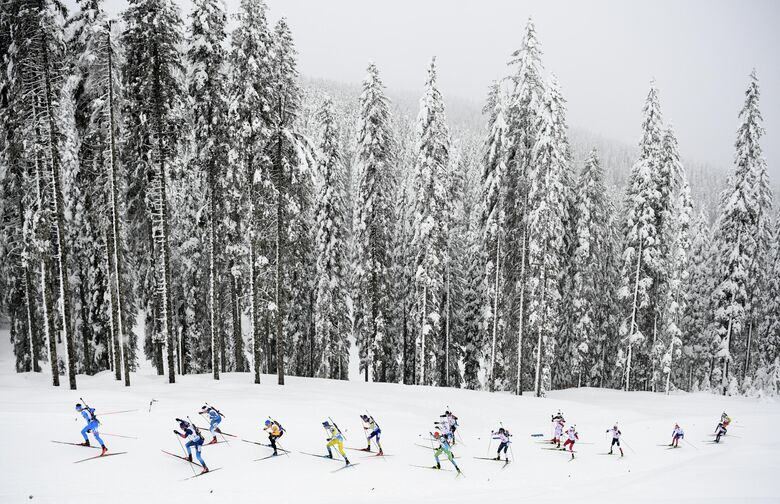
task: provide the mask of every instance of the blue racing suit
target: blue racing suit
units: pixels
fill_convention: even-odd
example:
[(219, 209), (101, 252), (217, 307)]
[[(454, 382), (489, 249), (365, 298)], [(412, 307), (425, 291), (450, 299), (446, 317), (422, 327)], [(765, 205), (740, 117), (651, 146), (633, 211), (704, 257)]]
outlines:
[(98, 431), (98, 427), (100, 423), (97, 419), (94, 414), (95, 408), (82, 408), (80, 412), (88, 424), (80, 431), (85, 441), (85, 442), (89, 442), (87, 434), (90, 431), (98, 442), (99, 442), (101, 446), (104, 446), (104, 442), (100, 437)]

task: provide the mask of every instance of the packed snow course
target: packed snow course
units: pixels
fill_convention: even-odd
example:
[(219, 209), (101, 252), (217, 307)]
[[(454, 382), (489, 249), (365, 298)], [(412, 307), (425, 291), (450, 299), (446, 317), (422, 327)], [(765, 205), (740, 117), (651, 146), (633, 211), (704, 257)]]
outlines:
[[(0, 418), (4, 441), (0, 456), (0, 503), (43, 502), (180, 503), (187, 502), (352, 503), (445, 502), (449, 503), (502, 502), (779, 502), (780, 498), (777, 427), (780, 417), (778, 402), (719, 396), (703, 393), (670, 395), (585, 388), (552, 392), (546, 398), (443, 388), (288, 377), (286, 386), (276, 386), (274, 376), (263, 376), (261, 385), (252, 384), (250, 374), (224, 373), (217, 382), (208, 375), (179, 376), (174, 385), (146, 370), (133, 375), (133, 386), (127, 389), (107, 372), (91, 377), (79, 376), (79, 391), (51, 387), (49, 374), (14, 373), (7, 331), (0, 331)], [(239, 437), (203, 448), (203, 457), (213, 472), (192, 479), (194, 466), (161, 452), (181, 453), (175, 418), (189, 416), (200, 426), (208, 423), (196, 413), (206, 401), (224, 413), (221, 429)], [(343, 463), (300, 453), (326, 453), (323, 423), (330, 416), (346, 434), (346, 447), (365, 448), (365, 437), (359, 415), (369, 411), (381, 426), (385, 457), (348, 449), (348, 454), (355, 467), (335, 472)], [(443, 456), (441, 472), (419, 467), (435, 463), (427, 438), (447, 406), (459, 417), (461, 442), (452, 449), (464, 474), (459, 478)], [(74, 463), (99, 451), (51, 441), (82, 442), (80, 431), (86, 421), (74, 409), (81, 396), (95, 409), (109, 453), (128, 452), (122, 455)], [(548, 449), (532, 433), (550, 437), (551, 415), (560, 409), (579, 434), (574, 461), (569, 454)], [(287, 431), (279, 442), (291, 454), (255, 461), (272, 453), (270, 448), (240, 441), (268, 442), (261, 428), (269, 415), (278, 420)], [(513, 434), (509, 464), (474, 458), (495, 456), (496, 442), (489, 444), (491, 430), (497, 430), (500, 422)], [(617, 421), (622, 432), (625, 457), (606, 455), (610, 443), (606, 431)], [(734, 420), (720, 445), (709, 442), (723, 410)], [(685, 440), (678, 449), (667, 449), (675, 421), (685, 429)]]

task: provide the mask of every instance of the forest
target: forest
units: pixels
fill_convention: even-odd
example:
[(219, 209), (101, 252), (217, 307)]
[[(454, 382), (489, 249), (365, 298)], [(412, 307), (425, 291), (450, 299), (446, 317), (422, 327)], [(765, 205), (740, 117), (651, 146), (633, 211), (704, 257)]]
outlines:
[[(536, 394), (569, 387), (598, 387), (665, 392), (679, 390), (768, 397), (780, 393), (780, 220), (761, 147), (763, 133), (758, 72), (746, 75), (743, 107), (723, 121), (737, 120), (733, 165), (721, 172), (682, 158), (675, 133), (662, 113), (660, 85), (650, 80), (646, 96), (637, 96), (638, 145), (625, 146), (567, 127), (565, 93), (554, 72), (544, 66), (541, 40), (530, 17), (504, 74), (484, 77), (489, 89), (481, 112), (439, 93), (435, 56), (421, 73), (423, 96), (393, 100), (382, 82), (381, 61), (369, 62), (360, 87), (299, 75), (293, 34), (284, 17), (271, 24), (264, 0), (241, 0), (237, 13), (227, 14), (220, 0), (196, 0), (186, 17), (173, 0), (133, 0), (117, 19), (107, 15), (103, 0), (81, 0), (70, 13), (58, 0), (5, 0), (0, 13), (0, 315), (9, 321), (17, 372), (49, 373), (53, 384), (77, 389), (77, 376), (109, 371), (128, 387), (140, 361), (147, 358), (170, 383), (186, 373), (244, 373), (257, 384), (266, 375), (348, 379)], [(361, 376), (349, 376), (350, 353), (359, 355)]]

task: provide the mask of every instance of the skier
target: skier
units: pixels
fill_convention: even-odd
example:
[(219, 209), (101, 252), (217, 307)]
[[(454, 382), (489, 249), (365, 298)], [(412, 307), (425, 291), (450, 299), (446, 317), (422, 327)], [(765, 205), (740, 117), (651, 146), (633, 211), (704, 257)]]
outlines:
[(195, 447), (196, 457), (203, 469), (200, 474), (208, 472), (209, 470), (201, 455), (201, 449), (204, 443), (204, 440), (198, 428), (189, 422), (181, 419), (176, 418), (182, 431), (174, 430), (173, 432), (182, 438), (187, 440), (185, 446), (187, 454), (187, 460), (192, 463), (192, 457), (191, 448)]
[(684, 438), (684, 432), (682, 428), (676, 423), (673, 432), (673, 437), (672, 442), (669, 446), (677, 449), (679, 442), (680, 439)]
[(346, 465), (350, 465), (350, 463), (343, 448), (344, 438), (339, 429), (328, 421), (324, 421), (322, 424), (328, 433), (329, 437), (326, 447), (328, 451), (328, 457), (333, 458), (331, 447), (335, 446), (345, 461)]
[(727, 430), (723, 424), (724, 423), (719, 423), (717, 427), (716, 426), (715, 437), (715, 443), (719, 443), (721, 437), (725, 435), (726, 435)]
[(569, 450), (571, 454), (571, 458), (574, 458), (573, 448), (575, 443), (578, 438), (578, 434), (576, 431), (576, 427), (577, 426), (573, 425), (566, 431), (567, 439), (564, 443), (563, 448), (565, 450), (567, 445), (569, 446)]
[(265, 426), (263, 430), (268, 432), (269, 442), (274, 451), (273, 455), (275, 456), (278, 455), (276, 441), (283, 435), (284, 431), (278, 422), (266, 419), (264, 423)]
[(715, 442), (719, 442), (721, 436), (726, 435), (728, 426), (731, 422), (730, 418), (726, 412), (723, 412), (719, 423), (716, 427), (715, 432), (716, 437)]
[(621, 458), (624, 454), (622, 448), (620, 444), (620, 438), (622, 434), (618, 427), (616, 422), (612, 428), (607, 430), (606, 432), (611, 433), (612, 437), (609, 453), (610, 455), (613, 453), (613, 449), (614, 445), (617, 445), (620, 451)]
[(100, 423), (95, 414), (95, 409), (84, 405), (83, 407), (80, 403), (76, 403), (76, 411), (80, 413), (88, 424), (80, 431), (84, 439), (82, 446), (90, 446), (90, 442), (87, 435), (88, 431), (92, 433), (94, 437), (99, 443), (101, 447), (101, 456), (107, 452), (105, 444), (99, 435), (98, 428)]
[(446, 456), (453, 465), (458, 473), (461, 472), (454, 460), (454, 456), (451, 451), (450, 446), (447, 440), (447, 436), (443, 435), (436, 431), (433, 435), (434, 439), (439, 442), (439, 447), (435, 450), (434, 454), (436, 461), (436, 465), (432, 467), (435, 469), (441, 469), (439, 457), (443, 452)]
[(458, 426), (458, 417), (454, 415), (451, 411), (447, 410), (444, 415), (440, 415), (441, 420), (435, 424), (439, 425), (439, 427), (442, 434), (448, 437), (450, 445), (455, 445), (455, 432)]
[(363, 422), (363, 427), (366, 432), (370, 432), (367, 438), (367, 447), (365, 451), (371, 452), (371, 439), (374, 438), (376, 443), (379, 450), (377, 456), (383, 456), (383, 450), (380, 443), (381, 429), (375, 421), (373, 417), (368, 415), (360, 415)]
[(552, 444), (556, 444), (556, 448), (560, 448), (560, 443), (564, 428), (565, 420), (561, 417), (556, 420), (554, 426), (554, 431), (553, 438), (551, 441)]
[(500, 443), (497, 452), (497, 456), (494, 460), (501, 460), (501, 455), (502, 449), (508, 463), (509, 461), (509, 457), (507, 453), (509, 446), (511, 442), (509, 439), (511, 435), (508, 430), (507, 430), (502, 427), (496, 432), (491, 432), (492, 438), (500, 441)]
[(217, 442), (216, 433), (221, 433), (221, 432), (218, 426), (222, 420), (222, 416), (220, 412), (214, 408), (208, 405), (204, 405), (199, 412), (199, 414), (204, 415), (208, 415), (210, 424), (209, 429), (213, 437), (209, 444), (213, 444)]

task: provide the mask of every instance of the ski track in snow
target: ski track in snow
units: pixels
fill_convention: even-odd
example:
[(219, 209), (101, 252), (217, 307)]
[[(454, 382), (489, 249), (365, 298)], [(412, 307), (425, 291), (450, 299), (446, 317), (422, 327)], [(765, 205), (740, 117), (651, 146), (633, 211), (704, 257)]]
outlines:
[[(107, 371), (92, 377), (78, 376), (78, 391), (51, 387), (49, 374), (15, 374), (7, 329), (0, 331), (0, 423), (5, 439), (0, 458), (0, 503), (63, 503), (107, 500), (113, 503), (202, 502), (347, 503), (445, 502), (449, 503), (500, 502), (708, 502), (780, 502), (780, 485), (776, 455), (780, 442), (772, 435), (780, 418), (780, 404), (774, 401), (724, 397), (701, 393), (671, 395), (591, 389), (555, 391), (544, 399), (452, 389), (286, 377), (287, 386), (276, 386), (275, 376), (263, 375), (261, 385), (253, 385), (251, 374), (224, 373), (217, 383), (210, 375), (178, 376), (174, 386), (148, 368), (132, 376), (133, 385), (128, 390)], [(202, 449), (206, 464), (219, 472), (187, 480), (193, 473), (188, 464), (160, 451), (182, 452), (172, 431), (177, 427), (174, 417), (188, 415), (198, 422), (197, 410), (207, 401), (227, 415), (220, 427), (245, 439), (266, 442), (261, 423), (270, 414), (288, 429), (280, 442), (292, 454), (254, 462), (271, 449), (235, 439)], [(382, 426), (382, 443), (388, 459), (362, 459), (363, 452), (347, 451), (359, 467), (333, 473), (338, 463), (302, 455), (298, 451), (325, 453), (325, 434), (320, 423), (330, 415), (345, 432), (348, 447), (365, 447), (365, 439), (358, 415), (368, 409)], [(434, 464), (431, 453), (413, 444), (422, 442), (448, 404), (459, 417), (464, 444), (453, 448), (466, 477), (456, 479), (453, 471), (437, 472), (409, 466)], [(80, 396), (96, 409), (109, 452), (128, 451), (126, 455), (73, 464), (93, 453), (80, 447), (56, 444), (50, 440), (79, 442), (84, 421), (73, 409)], [(568, 454), (543, 449), (530, 434), (550, 432), (550, 414), (560, 409), (577, 428), (582, 442), (572, 463)], [(513, 434), (515, 462), (507, 466), (472, 458), (486, 456), (489, 434), (502, 421)], [(597, 455), (610, 449), (605, 431), (617, 420), (624, 434), (625, 459)], [(724, 443), (717, 445), (705, 443), (725, 409), (734, 420)], [(685, 429), (687, 442), (675, 451), (656, 445), (668, 443), (675, 420)], [(100, 417), (101, 412), (137, 409), (133, 412)], [(108, 435), (138, 436), (137, 440)], [(441, 466), (452, 469), (444, 457)], [(148, 412), (150, 399), (157, 400)], [(498, 445), (491, 443), (491, 456)]]

